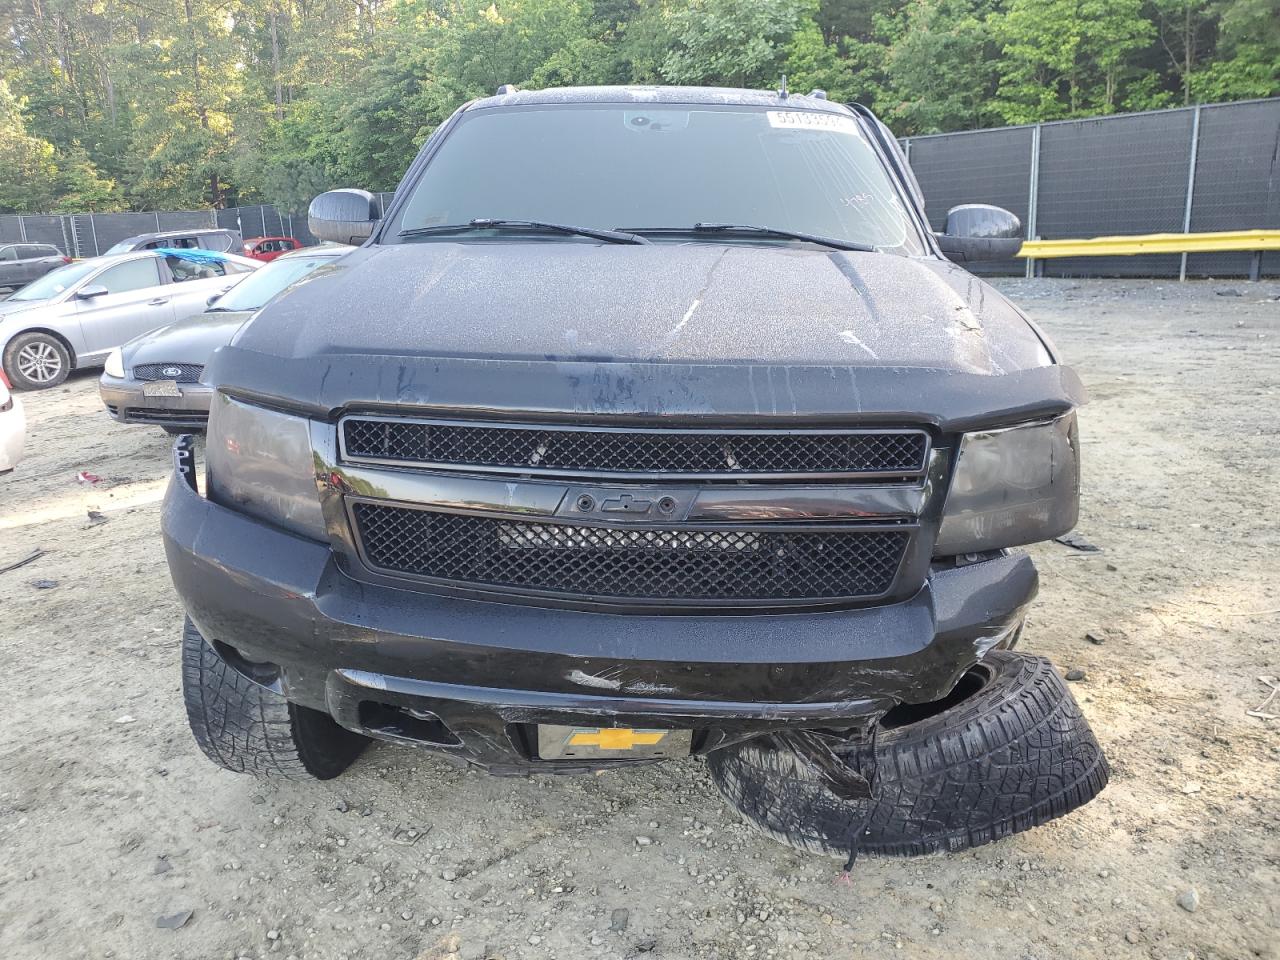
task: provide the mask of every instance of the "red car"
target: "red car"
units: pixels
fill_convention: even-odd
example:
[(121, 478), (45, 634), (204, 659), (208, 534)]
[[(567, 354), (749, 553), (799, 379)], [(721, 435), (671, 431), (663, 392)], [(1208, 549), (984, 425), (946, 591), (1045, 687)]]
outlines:
[(277, 236), (275, 237), (261, 237), (251, 238), (244, 241), (243, 250), (244, 255), (259, 261), (268, 262), (286, 253), (299, 249), (303, 246), (302, 242), (294, 238)]

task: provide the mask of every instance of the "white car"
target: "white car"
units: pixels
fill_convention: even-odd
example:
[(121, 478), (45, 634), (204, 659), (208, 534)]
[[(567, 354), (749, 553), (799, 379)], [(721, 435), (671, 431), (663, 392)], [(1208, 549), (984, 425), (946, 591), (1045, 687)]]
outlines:
[(43, 389), (61, 384), (73, 369), (101, 365), (114, 348), (137, 336), (204, 309), (209, 301), (261, 266), (261, 262), (237, 255), (200, 249), (172, 249), (164, 248), (77, 261), (49, 272), (0, 303), (0, 363), (14, 389)]
[(0, 370), (0, 476), (13, 470), (21, 459), (24, 451), (26, 427), (25, 415), (20, 400), (13, 395), (4, 373)]

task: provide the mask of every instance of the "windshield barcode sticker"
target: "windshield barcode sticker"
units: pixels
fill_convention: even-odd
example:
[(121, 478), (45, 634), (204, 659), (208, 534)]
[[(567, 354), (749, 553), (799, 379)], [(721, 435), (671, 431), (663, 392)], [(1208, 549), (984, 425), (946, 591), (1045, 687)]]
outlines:
[(859, 131), (856, 121), (851, 117), (831, 113), (812, 111), (768, 111), (767, 114), (770, 125), (775, 128), (794, 129), (823, 130), (857, 135)]

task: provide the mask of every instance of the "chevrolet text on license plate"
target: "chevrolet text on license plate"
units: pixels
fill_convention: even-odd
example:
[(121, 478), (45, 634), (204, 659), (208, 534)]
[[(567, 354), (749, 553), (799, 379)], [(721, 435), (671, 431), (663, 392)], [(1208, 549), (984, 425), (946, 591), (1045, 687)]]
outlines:
[(538, 754), (541, 759), (578, 759), (583, 758), (602, 759), (645, 759), (687, 756), (691, 749), (691, 730), (679, 730), (603, 727), (587, 727), (540, 724), (538, 728)]

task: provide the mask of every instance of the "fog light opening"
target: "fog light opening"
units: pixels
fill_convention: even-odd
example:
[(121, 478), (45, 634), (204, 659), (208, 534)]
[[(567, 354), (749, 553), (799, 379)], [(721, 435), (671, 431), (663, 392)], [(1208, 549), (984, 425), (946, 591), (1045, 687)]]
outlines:
[(985, 688), (993, 676), (992, 671), (985, 664), (979, 663), (970, 668), (960, 679), (948, 695), (938, 700), (916, 704), (900, 704), (889, 710), (881, 719), (880, 726), (884, 729), (898, 729), (937, 716), (960, 705)]
[(397, 739), (426, 743), (442, 746), (461, 746), (461, 741), (436, 714), (426, 710), (366, 700), (359, 703), (358, 712), (360, 725), (371, 733)]

